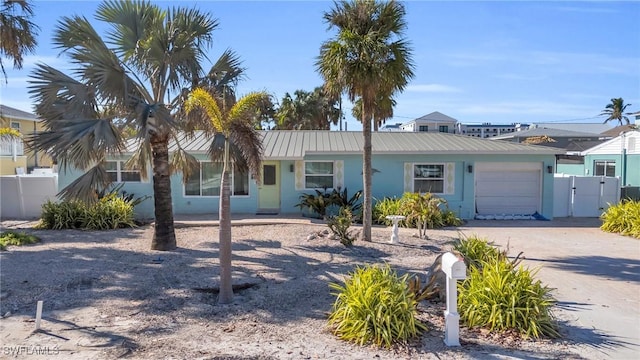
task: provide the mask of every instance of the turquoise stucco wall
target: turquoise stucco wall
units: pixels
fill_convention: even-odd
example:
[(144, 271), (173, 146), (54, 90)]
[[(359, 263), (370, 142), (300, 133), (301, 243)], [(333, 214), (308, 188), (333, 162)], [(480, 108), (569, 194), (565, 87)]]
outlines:
[[(534, 162), (543, 163), (542, 169), (555, 164), (554, 155), (387, 155), (373, 154), (372, 167), (380, 171), (373, 175), (372, 196), (378, 200), (386, 196), (401, 196), (404, 190), (404, 162), (447, 163), (453, 162), (455, 165), (454, 194), (442, 195), (448, 202), (449, 208), (457, 212), (460, 217), (467, 219), (475, 216), (474, 173), (467, 173), (467, 165), (473, 166), (477, 162)], [(219, 205), (219, 197), (185, 197), (181, 174), (176, 174), (171, 177), (173, 209), (175, 214), (217, 214)], [(362, 188), (362, 156), (358, 154), (353, 155), (325, 156), (315, 155), (309, 156), (304, 160), (344, 160), (344, 184), (350, 195)], [(289, 167), (295, 163), (291, 160), (283, 160), (280, 167), (281, 183), (281, 213), (286, 214), (292, 213), (299, 214), (300, 210), (295, 207), (301, 194), (311, 192), (295, 190), (295, 177)], [(249, 181), (249, 196), (232, 196), (231, 207), (233, 213), (255, 213), (258, 201), (258, 190), (255, 181)], [(547, 218), (552, 218), (553, 210), (553, 175), (544, 170), (543, 174), (542, 215)], [(151, 182), (145, 183), (126, 183), (123, 190), (136, 195), (154, 195)], [(136, 209), (136, 214), (141, 217), (153, 218), (153, 197), (139, 205)], [(60, 190), (81, 174), (76, 171), (61, 171), (59, 177)], [(205, 160), (207, 155), (195, 155), (200, 159)]]
[(581, 176), (585, 175), (584, 170), (584, 164), (557, 164), (556, 173), (561, 174), (572, 175)]
[[(584, 170), (585, 174), (592, 175), (595, 167), (595, 162), (604, 160), (611, 161), (615, 161), (616, 164), (615, 169), (615, 176), (620, 178), (624, 175), (626, 181), (621, 182), (622, 186), (640, 186), (640, 155), (633, 154), (631, 155), (627, 155), (625, 160), (621, 154), (611, 154), (607, 155), (589, 155), (585, 156)], [(626, 161), (626, 173), (623, 174), (623, 165)]]

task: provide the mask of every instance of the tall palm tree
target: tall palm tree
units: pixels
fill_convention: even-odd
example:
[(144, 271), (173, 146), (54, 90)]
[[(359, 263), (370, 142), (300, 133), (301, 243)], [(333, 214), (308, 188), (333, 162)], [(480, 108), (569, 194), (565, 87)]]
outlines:
[(12, 59), (14, 68), (21, 70), (25, 53), (34, 53), (37, 43), (36, 38), (39, 28), (36, 24), (31, 21), (33, 14), (33, 10), (30, 3), (25, 0), (2, 0), (2, 4), (0, 7), (0, 67), (7, 82), (7, 77), (3, 61), (1, 60), (5, 57)]
[(214, 161), (222, 160), (223, 166), (221, 179), (219, 208), (220, 282), (219, 303), (230, 303), (233, 297), (231, 267), (232, 248), (230, 198), (230, 187), (229, 174), (232, 159), (235, 167), (249, 171), (257, 181), (260, 181), (260, 168), (262, 153), (262, 147), (261, 138), (253, 123), (255, 115), (259, 112), (262, 105), (269, 100), (269, 96), (263, 92), (252, 93), (241, 98), (234, 104), (232, 99), (222, 94), (212, 94), (203, 88), (197, 88), (191, 92), (185, 104), (185, 110), (188, 114), (197, 108), (203, 110), (200, 115), (209, 121), (208, 130), (213, 133), (214, 138), (209, 149), (209, 154)]
[(626, 115), (630, 115), (630, 113), (624, 113), (627, 107), (632, 104), (624, 104), (624, 100), (621, 98), (612, 98), (610, 104), (607, 104), (605, 108), (600, 115), (605, 115), (609, 117), (603, 122), (606, 123), (612, 120), (618, 120), (619, 125), (623, 125), (623, 118), (626, 122), (626, 126), (630, 124), (630, 120)]
[(385, 2), (365, 0), (343, 1), (335, 2), (333, 10), (324, 14), (324, 20), (329, 24), (329, 28), (337, 28), (338, 34), (332, 39), (322, 44), (316, 65), (325, 82), (325, 87), (330, 94), (338, 95), (345, 92), (353, 103), (358, 97), (362, 99), (362, 118), (364, 143), (363, 154), (363, 224), (362, 239), (371, 241), (372, 206), (371, 185), (372, 174), (371, 161), (371, 120), (375, 111), (376, 101), (382, 93), (391, 96), (404, 88), (413, 76), (413, 67), (409, 45), (402, 37), (406, 27), (404, 6), (396, 1)]
[[(155, 214), (155, 230), (151, 248), (155, 250), (173, 250), (176, 246), (172, 206), (170, 176), (174, 172), (182, 172), (184, 178), (188, 178), (195, 159), (182, 150), (177, 141), (179, 131), (192, 128), (176, 117), (190, 88), (200, 83), (211, 83), (210, 77), (224, 83), (231, 80), (212, 71), (206, 74), (200, 65), (206, 58), (206, 49), (212, 44), (212, 33), (219, 23), (208, 14), (197, 10), (180, 7), (165, 10), (147, 1), (105, 1), (99, 5), (95, 18), (109, 26), (104, 39), (86, 18), (81, 16), (63, 17), (55, 28), (53, 43), (69, 56), (75, 66), (72, 77), (45, 64), (38, 64), (32, 75), (30, 92), (37, 105), (36, 110), (48, 130), (33, 137), (29, 146), (47, 150), (59, 163), (62, 168), (71, 167), (82, 170), (84, 174), (60, 192), (63, 198), (92, 199), (96, 190), (110, 185), (105, 168), (105, 155), (121, 153), (127, 146), (116, 123), (134, 128), (136, 137), (130, 141), (137, 149), (126, 166), (143, 170), (152, 167)], [(179, 145), (171, 157), (168, 149), (171, 139)], [(232, 63), (231, 56), (226, 59), (226, 64)], [(227, 68), (224, 74), (234, 73)], [(140, 171), (143, 178), (147, 171)]]
[[(393, 108), (396, 104), (396, 100), (391, 97), (387, 96), (380, 96), (375, 102), (373, 117), (373, 131), (377, 131), (386, 121), (388, 119), (393, 117)], [(357, 119), (362, 119), (362, 101), (359, 97), (355, 103), (352, 109), (352, 115)]]

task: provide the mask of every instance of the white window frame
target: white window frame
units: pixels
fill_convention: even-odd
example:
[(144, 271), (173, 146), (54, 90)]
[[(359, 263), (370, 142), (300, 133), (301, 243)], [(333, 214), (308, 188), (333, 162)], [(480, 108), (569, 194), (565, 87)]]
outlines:
[(21, 128), (20, 123), (20, 122), (15, 121), (11, 121), (10, 124), (10, 128), (16, 130), (20, 131)]
[(140, 177), (140, 181), (122, 181), (122, 173), (125, 172), (129, 173), (134, 172), (136, 172), (136, 170), (127, 170), (124, 165), (126, 162), (126, 160), (107, 160), (106, 163), (112, 162), (116, 163), (116, 170), (107, 170), (108, 173), (116, 173), (116, 179), (115, 183), (143, 183), (141, 171), (138, 171)]
[[(442, 181), (442, 192), (430, 192), (431, 194), (438, 195), (445, 195), (446, 189), (447, 167), (445, 163), (424, 163), (412, 163), (411, 174), (412, 172), (412, 177), (411, 184), (412, 192), (416, 192), (415, 184), (416, 180), (421, 181)], [(423, 166), (421, 165), (436, 166), (442, 166), (442, 177), (434, 178), (415, 177), (415, 172), (416, 166)]]
[[(186, 193), (186, 183), (183, 182), (183, 196), (186, 198), (218, 198), (220, 197), (219, 193), (215, 195), (202, 195), (203, 188), (202, 184), (203, 178), (202, 179), (203, 174), (202, 167), (204, 163), (213, 163), (213, 161), (208, 161), (198, 161), (199, 165), (199, 195), (191, 195)], [(230, 181), (231, 197), (238, 198), (245, 198), (250, 197), (251, 190), (249, 173), (246, 174), (248, 187), (247, 190), (247, 194), (237, 195), (234, 194), (235, 184), (235, 171), (234, 164), (231, 162)]]
[[(608, 176), (606, 175), (607, 171), (607, 167), (610, 165), (613, 165), (614, 175), (612, 176), (615, 176), (616, 165), (617, 165), (615, 160), (608, 159), (605, 159), (601, 160), (594, 160), (593, 165), (593, 172), (594, 176)], [(598, 165), (598, 163), (603, 163), (604, 174), (596, 174), (596, 170)]]
[[(307, 186), (307, 176), (315, 176), (330, 177), (332, 180), (332, 186), (326, 189), (334, 189), (336, 184), (335, 171), (335, 162), (331, 161), (321, 160), (315, 161), (309, 160), (311, 161), (303, 161), (303, 167), (304, 189), (307, 190), (319, 190), (325, 188), (313, 188)], [(306, 163), (332, 163), (332, 174), (306, 174)]]

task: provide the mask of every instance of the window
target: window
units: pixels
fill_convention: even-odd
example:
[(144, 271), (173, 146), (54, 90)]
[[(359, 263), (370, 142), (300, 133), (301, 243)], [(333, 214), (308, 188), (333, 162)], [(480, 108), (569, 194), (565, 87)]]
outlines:
[(440, 125), (439, 128), (439, 132), (443, 133), (447, 133), (449, 132), (448, 128), (449, 129), (447, 125)]
[(419, 132), (428, 132), (428, 125), (420, 125), (419, 128)]
[(603, 176), (614, 177), (615, 175), (615, 161), (607, 160), (603, 160), (601, 161), (595, 161), (594, 170), (594, 176)]
[(444, 194), (444, 188), (445, 168), (444, 164), (414, 164), (413, 192), (425, 193), (428, 192), (435, 194)]
[(106, 170), (112, 182), (141, 182), (140, 171), (135, 169), (125, 169), (125, 165), (126, 161), (106, 161)]
[(13, 120), (10, 124), (11, 129), (20, 130), (20, 123), (18, 122), (13, 122)]
[(304, 163), (305, 177), (305, 188), (307, 189), (334, 188), (334, 173), (333, 162), (317, 162), (309, 161)]
[[(221, 162), (200, 162), (199, 168), (195, 169), (185, 184), (184, 189), (185, 196), (206, 196), (211, 197), (220, 195), (220, 189), (223, 166)], [(248, 174), (237, 169), (232, 164), (232, 170), (229, 175), (231, 191), (231, 196), (245, 196), (249, 194), (249, 179)]]

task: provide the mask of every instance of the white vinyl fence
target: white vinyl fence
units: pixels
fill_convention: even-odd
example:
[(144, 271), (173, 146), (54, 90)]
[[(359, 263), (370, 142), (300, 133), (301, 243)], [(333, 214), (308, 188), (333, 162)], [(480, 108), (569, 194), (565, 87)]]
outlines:
[(556, 175), (554, 179), (554, 217), (599, 217), (607, 208), (609, 204), (615, 204), (619, 202), (620, 196), (620, 179), (615, 177), (576, 176)]
[(36, 219), (40, 217), (42, 206), (47, 200), (56, 200), (56, 195), (58, 192), (58, 179), (57, 174), (46, 175), (42, 174), (36, 174), (32, 175), (0, 176), (0, 217), (5, 220), (10, 219)]

